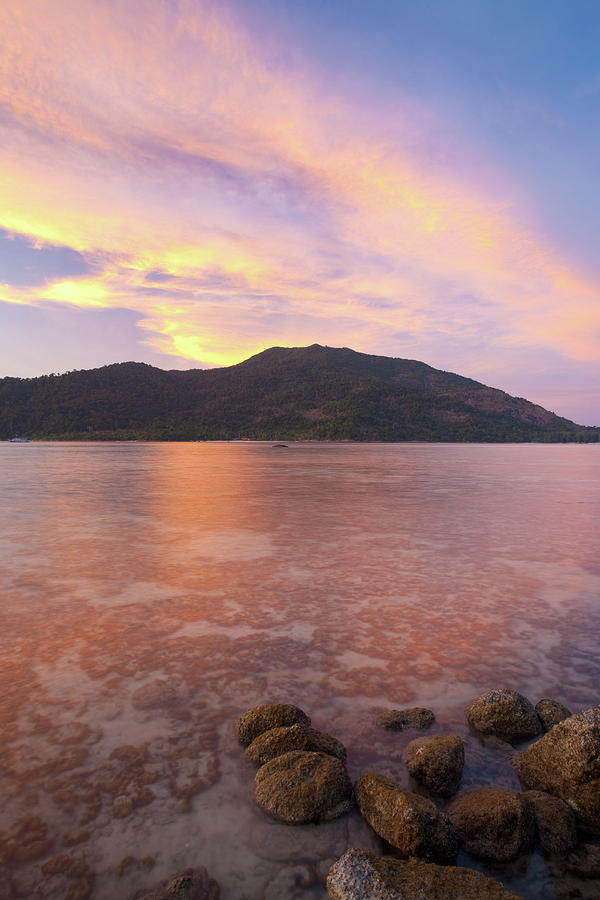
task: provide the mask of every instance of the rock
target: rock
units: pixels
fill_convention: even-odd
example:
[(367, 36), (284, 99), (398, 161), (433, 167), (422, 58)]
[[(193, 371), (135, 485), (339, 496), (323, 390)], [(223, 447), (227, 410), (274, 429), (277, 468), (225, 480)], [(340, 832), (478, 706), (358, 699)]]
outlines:
[(288, 900), (305, 900), (308, 888), (312, 886), (316, 880), (316, 874), (306, 863), (286, 865), (272, 878), (268, 881), (260, 900), (280, 900), (284, 898)]
[(474, 856), (501, 862), (512, 860), (533, 845), (535, 831), (533, 809), (531, 805), (522, 799), (522, 795), (514, 791), (491, 788), (480, 788), (466, 791), (453, 799), (447, 808), (446, 813), (453, 825), (460, 841), (466, 850)]
[(535, 737), (542, 732), (542, 726), (534, 707), (524, 696), (513, 690), (491, 690), (472, 701), (465, 709), (465, 714), (471, 728), (478, 733), (485, 735), (492, 735), (512, 744), (520, 743)]
[(262, 733), (247, 747), (246, 754), (258, 765), (263, 765), (270, 760), (292, 750), (301, 750), (325, 753), (346, 761), (346, 751), (343, 745), (333, 737), (303, 724), (279, 727)]
[(545, 732), (551, 731), (553, 726), (573, 715), (566, 707), (554, 700), (544, 698), (536, 704), (535, 709), (541, 722)]
[(424, 729), (428, 727), (435, 721), (435, 717), (432, 711), (425, 708), (416, 707), (411, 709), (399, 710), (394, 709), (383, 712), (378, 718), (377, 722), (380, 726), (392, 730), (399, 731), (407, 728)]
[(264, 704), (251, 709), (242, 716), (237, 722), (238, 737), (241, 744), (247, 746), (265, 731), (282, 726), (291, 726), (298, 723), (310, 726), (310, 719), (302, 710), (295, 706), (286, 704)]
[(404, 750), (403, 758), (411, 776), (418, 780), (432, 793), (439, 796), (450, 796), (456, 792), (461, 781), (464, 763), (464, 747), (462, 739), (456, 735), (446, 735), (417, 738), (411, 741)]
[(132, 705), (137, 709), (143, 710), (156, 708), (173, 706), (181, 703), (184, 698), (184, 692), (175, 684), (163, 679), (158, 679), (134, 691), (132, 698)]
[(539, 843), (542, 849), (548, 854), (563, 855), (569, 853), (575, 848), (577, 841), (576, 826), (574, 813), (568, 805), (560, 799), (544, 792), (531, 790), (523, 793), (522, 796), (525, 801), (531, 804), (534, 814)]
[(290, 824), (329, 821), (348, 811), (352, 805), (352, 785), (343, 762), (337, 758), (323, 753), (303, 751), (290, 751), (269, 761), (259, 769), (255, 777), (255, 794), (257, 803), (277, 820)]
[(113, 818), (123, 818), (131, 814), (134, 808), (134, 804), (130, 796), (124, 795), (119, 795), (114, 800), (112, 808), (112, 814)]
[(600, 706), (570, 717), (554, 726), (551, 731), (522, 751), (514, 755), (511, 762), (517, 772), (523, 788), (541, 790), (560, 797), (572, 807), (579, 821), (587, 828), (596, 833), (600, 833)]
[(572, 871), (585, 878), (600, 878), (600, 845), (591, 843), (584, 843), (577, 851), (569, 855), (567, 859), (567, 868)]
[(391, 857), (380, 857), (359, 849), (354, 848), (347, 851), (331, 868), (327, 880), (328, 895), (331, 900), (468, 900), (520, 900), (519, 896), (507, 890), (498, 882), (476, 871), (460, 867), (438, 865), (414, 859), (402, 860)]
[(445, 815), (440, 813), (433, 802), (416, 794), (404, 791), (388, 777), (366, 772), (358, 781), (355, 787), (355, 795), (362, 815), (377, 834), (398, 850), (405, 857), (416, 856), (429, 860), (452, 863), (456, 860), (457, 843), (453, 828)]
[(217, 882), (211, 878), (204, 867), (188, 868), (171, 879), (164, 882), (148, 892), (137, 892), (132, 900), (219, 900), (220, 892)]

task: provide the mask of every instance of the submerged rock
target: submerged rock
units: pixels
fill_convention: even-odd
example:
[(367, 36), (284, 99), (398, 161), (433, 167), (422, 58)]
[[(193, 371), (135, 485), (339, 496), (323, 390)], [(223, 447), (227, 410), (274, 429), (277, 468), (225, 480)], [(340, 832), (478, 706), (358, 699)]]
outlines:
[(262, 765), (274, 758), (292, 750), (301, 750), (319, 752), (334, 756), (345, 762), (346, 758), (346, 751), (343, 745), (335, 738), (330, 735), (303, 724), (298, 724), (290, 726), (284, 726), (268, 730), (259, 735), (246, 749), (247, 755), (258, 765)]
[(219, 900), (220, 892), (217, 882), (211, 878), (204, 867), (187, 869), (147, 892), (137, 892), (132, 900)]
[(579, 821), (590, 830), (600, 834), (600, 705), (568, 718), (556, 725), (538, 741), (513, 756), (511, 762), (517, 772), (523, 787), (545, 791), (561, 798), (572, 807)]
[(260, 768), (255, 777), (255, 793), (257, 804), (277, 820), (290, 824), (301, 824), (326, 821), (336, 818), (349, 810), (352, 805), (352, 785), (344, 764), (339, 758), (322, 753), (303, 751), (291, 751), (272, 759)]
[(547, 793), (531, 790), (522, 794), (523, 799), (531, 805), (533, 809), (539, 843), (542, 849), (547, 853), (557, 855), (563, 855), (569, 853), (576, 847), (577, 839), (575, 816), (570, 807), (562, 800)]
[(452, 866), (442, 866), (414, 859), (402, 860), (391, 857), (380, 857), (357, 848), (351, 848), (330, 869), (327, 880), (328, 895), (331, 900), (468, 900), (520, 900), (519, 896), (507, 890), (500, 883), (473, 870)]
[(355, 787), (355, 795), (362, 815), (377, 834), (407, 857), (416, 856), (424, 859), (450, 863), (456, 860), (457, 840), (448, 818), (438, 810), (433, 802), (414, 793), (403, 791), (397, 784), (387, 777), (372, 773), (365, 773), (358, 781)]
[(417, 738), (411, 741), (405, 749), (403, 757), (411, 776), (418, 780), (432, 793), (439, 796), (450, 796), (456, 792), (461, 781), (464, 763), (464, 745), (462, 739), (456, 735), (443, 735)]
[(185, 698), (185, 693), (178, 684), (163, 679), (158, 679), (150, 683), (141, 687), (132, 694), (132, 704), (136, 709), (143, 710), (174, 706), (182, 702)]
[(429, 727), (435, 720), (434, 714), (430, 709), (418, 707), (400, 710), (394, 709), (386, 711), (379, 716), (377, 720), (379, 725), (390, 730), (394, 730), (399, 731), (408, 728), (423, 729)]
[(533, 705), (524, 696), (513, 690), (504, 689), (490, 691), (473, 700), (465, 708), (465, 714), (471, 728), (481, 734), (495, 736), (511, 744), (517, 744), (535, 737), (542, 732), (542, 725)]
[(533, 845), (535, 831), (532, 805), (523, 800), (522, 795), (514, 791), (491, 788), (480, 788), (466, 791), (452, 800), (446, 810), (447, 815), (454, 827), (462, 846), (474, 856), (497, 861), (507, 861), (515, 858)]
[(541, 722), (545, 732), (550, 731), (554, 726), (572, 715), (571, 711), (563, 705), (552, 699), (544, 698), (536, 704), (535, 709)]
[(291, 726), (298, 723), (310, 726), (311, 720), (300, 708), (287, 704), (265, 704), (254, 707), (237, 720), (238, 737), (241, 744), (247, 746), (265, 731), (282, 726)]

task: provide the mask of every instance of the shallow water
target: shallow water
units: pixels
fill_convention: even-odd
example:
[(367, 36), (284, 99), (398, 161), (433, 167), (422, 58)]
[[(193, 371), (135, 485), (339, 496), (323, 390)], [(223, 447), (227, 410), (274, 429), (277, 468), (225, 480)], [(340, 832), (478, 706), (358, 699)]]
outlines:
[[(292, 444), (285, 450), (266, 444), (54, 444), (0, 445), (3, 510), (0, 538), (0, 691), (3, 871), (21, 897), (122, 899), (188, 866), (205, 865), (220, 884), (223, 900), (324, 899), (324, 876), (331, 862), (352, 845), (383, 852), (383, 846), (356, 812), (328, 825), (294, 828), (272, 823), (251, 800), (254, 769), (235, 740), (234, 719), (249, 707), (274, 699), (300, 704), (311, 716), (314, 724), (345, 742), (352, 780), (370, 768), (409, 786), (401, 751), (416, 732), (389, 734), (376, 726), (376, 715), (387, 707), (429, 706), (438, 719), (429, 733), (456, 731), (467, 741), (464, 787), (491, 783), (517, 788), (506, 745), (473, 737), (461, 711), (469, 700), (493, 686), (517, 688), (533, 701), (551, 696), (576, 711), (600, 703), (600, 448), (596, 445), (360, 445)], [(600, 885), (567, 877), (536, 853), (492, 873), (527, 898), (599, 897)]]

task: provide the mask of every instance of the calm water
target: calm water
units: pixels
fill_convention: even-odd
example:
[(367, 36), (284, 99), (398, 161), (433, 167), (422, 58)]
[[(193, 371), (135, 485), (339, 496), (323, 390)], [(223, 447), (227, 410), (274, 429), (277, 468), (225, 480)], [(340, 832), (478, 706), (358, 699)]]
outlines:
[[(327, 896), (322, 882), (328, 867), (350, 845), (381, 851), (382, 845), (356, 813), (328, 825), (293, 828), (273, 823), (254, 806), (251, 789), (254, 771), (236, 742), (233, 720), (250, 706), (275, 699), (300, 704), (316, 725), (345, 742), (352, 779), (371, 768), (409, 786), (401, 751), (415, 733), (389, 734), (375, 726), (376, 717), (384, 708), (423, 705), (436, 711), (433, 733), (455, 730), (467, 740), (464, 787), (493, 783), (516, 788), (505, 745), (470, 736), (461, 710), (468, 700), (492, 687), (512, 687), (533, 700), (552, 696), (576, 711), (600, 703), (600, 446), (521, 445), (294, 445), (277, 451), (268, 444), (7, 444), (0, 446), (3, 521), (0, 530), (1, 691), (2, 847), (18, 897), (121, 899), (189, 865), (205, 865), (221, 884), (223, 900), (314, 900)], [(565, 879), (537, 854), (493, 873), (527, 898), (563, 898), (575, 887), (586, 897), (599, 897), (600, 885)]]

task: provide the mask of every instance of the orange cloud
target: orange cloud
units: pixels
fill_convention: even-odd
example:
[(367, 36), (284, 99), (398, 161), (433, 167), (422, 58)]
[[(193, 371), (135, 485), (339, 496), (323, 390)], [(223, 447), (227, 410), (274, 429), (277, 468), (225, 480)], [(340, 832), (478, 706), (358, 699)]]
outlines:
[(4, 284), (0, 298), (20, 303), (55, 302), (130, 308), (142, 313), (146, 340), (167, 353), (214, 364), (229, 364), (271, 343), (297, 343), (315, 340), (372, 348), (393, 332), (423, 337), (433, 330), (476, 344), (494, 339), (512, 345), (541, 345), (577, 360), (600, 357), (599, 286), (578, 272), (503, 207), (503, 201), (430, 166), (405, 148), (402, 115), (395, 134), (385, 136), (376, 115), (354, 109), (351, 99), (330, 96), (309, 72), (271, 66), (239, 26), (233, 8), (183, 0), (177, 14), (166, 4), (146, 0), (140, 3), (5, 0), (1, 14), (0, 101), (7, 112), (0, 157), (0, 226), (38, 241), (73, 247), (94, 263), (96, 275), (17, 290)]

